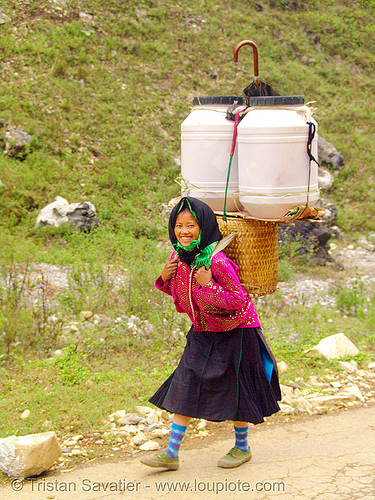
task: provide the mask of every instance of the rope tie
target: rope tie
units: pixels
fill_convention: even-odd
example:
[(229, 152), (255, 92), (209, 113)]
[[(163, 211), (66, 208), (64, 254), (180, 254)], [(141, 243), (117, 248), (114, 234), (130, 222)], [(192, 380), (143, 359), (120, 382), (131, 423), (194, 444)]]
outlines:
[(308, 131), (307, 152), (309, 159), (308, 185), (307, 199), (306, 204), (306, 208), (309, 204), (310, 187), (311, 177), (311, 164), (313, 160), (319, 167), (319, 165), (318, 161), (315, 158), (312, 153), (312, 143), (315, 136), (316, 131), (316, 127), (315, 123), (311, 122), (307, 122), (307, 123), (309, 127)]

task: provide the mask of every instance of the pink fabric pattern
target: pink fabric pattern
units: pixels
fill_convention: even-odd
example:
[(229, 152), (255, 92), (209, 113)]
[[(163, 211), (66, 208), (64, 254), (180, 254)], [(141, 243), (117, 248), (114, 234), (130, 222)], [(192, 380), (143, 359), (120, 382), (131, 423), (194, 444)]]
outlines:
[[(212, 258), (211, 267), (213, 278), (206, 284), (201, 287), (195, 278), (194, 271), (185, 263), (179, 261), (176, 275), (166, 282), (159, 276), (155, 284), (156, 288), (172, 296), (177, 311), (187, 313), (194, 325), (195, 331), (215, 331), (220, 332), (227, 331), (240, 327), (257, 327), (261, 326), (253, 304), (246, 291), (240, 283), (238, 276), (238, 266), (221, 251)], [(176, 254), (173, 253), (171, 259)]]

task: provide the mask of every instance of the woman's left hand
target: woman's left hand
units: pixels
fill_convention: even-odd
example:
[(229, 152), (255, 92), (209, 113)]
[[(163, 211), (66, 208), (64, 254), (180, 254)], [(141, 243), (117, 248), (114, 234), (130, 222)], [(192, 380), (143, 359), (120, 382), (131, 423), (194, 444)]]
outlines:
[(208, 269), (208, 270), (203, 266), (197, 270), (195, 275), (198, 282), (200, 286), (203, 286), (209, 282), (212, 278), (212, 273), (211, 269)]

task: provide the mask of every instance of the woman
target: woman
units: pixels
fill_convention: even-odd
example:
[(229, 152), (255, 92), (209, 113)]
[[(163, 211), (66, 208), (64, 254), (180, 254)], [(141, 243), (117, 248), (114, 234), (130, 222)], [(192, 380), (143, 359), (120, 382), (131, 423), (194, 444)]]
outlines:
[(169, 222), (169, 235), (175, 250), (155, 283), (158, 289), (172, 296), (177, 311), (187, 313), (193, 324), (188, 334), (186, 347), (177, 368), (152, 397), (148, 400), (158, 407), (174, 413), (173, 422), (167, 449), (151, 457), (142, 457), (141, 462), (150, 466), (175, 470), (179, 467), (178, 451), (190, 418), (201, 418), (212, 421), (233, 420), (236, 438), (235, 445), (217, 464), (221, 467), (230, 468), (238, 466), (250, 460), (251, 454), (247, 439), (248, 423), (262, 423), (263, 419), (279, 410), (277, 402), (281, 397), (275, 360), (262, 334), (258, 317), (251, 300), (240, 283), (238, 276), (238, 267), (220, 251), (212, 257), (212, 253), (221, 237), (215, 214), (204, 202), (190, 197), (184, 197), (172, 210)]

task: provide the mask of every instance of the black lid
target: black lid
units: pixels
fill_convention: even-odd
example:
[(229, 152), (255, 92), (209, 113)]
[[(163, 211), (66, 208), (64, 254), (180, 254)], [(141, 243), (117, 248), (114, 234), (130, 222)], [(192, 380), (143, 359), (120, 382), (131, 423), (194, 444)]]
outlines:
[(208, 96), (204, 97), (195, 97), (193, 101), (193, 106), (204, 105), (231, 105), (237, 101), (238, 105), (243, 105), (245, 101), (244, 97), (238, 96)]
[(304, 101), (304, 96), (259, 96), (255, 97), (249, 97), (247, 103), (249, 107), (263, 106), (278, 106), (299, 105), (303, 105), (305, 100)]

